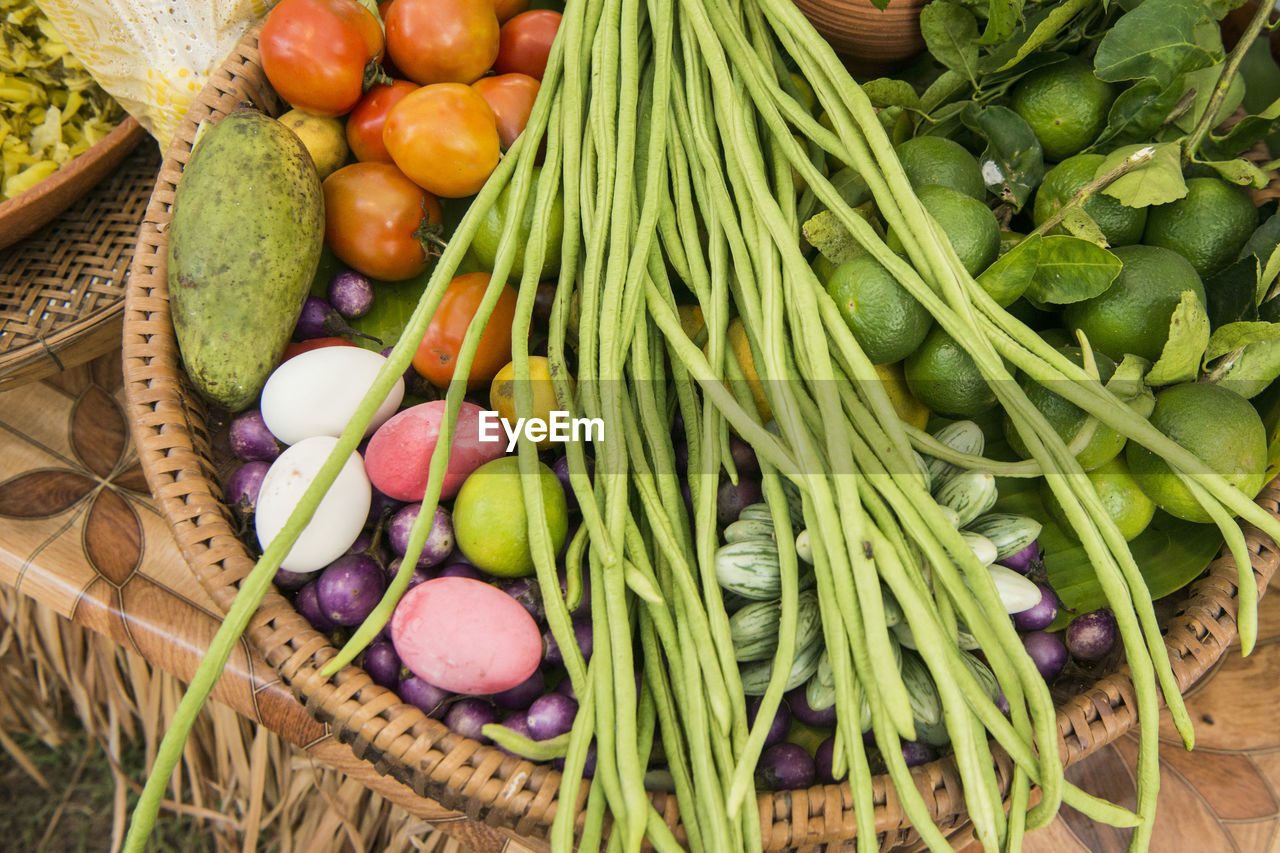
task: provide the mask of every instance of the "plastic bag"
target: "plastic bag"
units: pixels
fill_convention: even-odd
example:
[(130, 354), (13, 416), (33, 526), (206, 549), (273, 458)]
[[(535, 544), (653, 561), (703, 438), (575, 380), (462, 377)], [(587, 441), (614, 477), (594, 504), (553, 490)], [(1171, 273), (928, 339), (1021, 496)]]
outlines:
[(214, 71), (249, 28), (274, 4), (269, 0), (37, 0), (40, 7), (79, 60), (99, 83), (166, 148), (183, 115)]

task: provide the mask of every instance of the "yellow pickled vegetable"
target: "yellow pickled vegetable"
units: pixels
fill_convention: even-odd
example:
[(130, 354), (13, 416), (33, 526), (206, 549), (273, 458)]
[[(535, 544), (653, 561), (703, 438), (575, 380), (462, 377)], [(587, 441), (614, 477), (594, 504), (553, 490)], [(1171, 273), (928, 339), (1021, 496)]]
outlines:
[(0, 200), (10, 198), (34, 186), (108, 134), (124, 115), (120, 106), (95, 83), (32, 0), (0, 0), (0, 38), (8, 49), (0, 52)]

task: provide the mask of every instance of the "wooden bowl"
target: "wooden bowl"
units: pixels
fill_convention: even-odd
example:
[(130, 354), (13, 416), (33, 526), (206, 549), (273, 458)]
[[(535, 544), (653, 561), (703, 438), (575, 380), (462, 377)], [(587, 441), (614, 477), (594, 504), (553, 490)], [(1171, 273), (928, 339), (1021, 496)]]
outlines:
[(30, 235), (66, 209), (115, 169), (123, 159), (145, 137), (145, 131), (134, 118), (128, 117), (105, 137), (54, 173), (22, 193), (0, 203), (0, 250)]
[(920, 10), (929, 0), (892, 0), (884, 10), (877, 9), (869, 0), (794, 0), (795, 4), (856, 74), (885, 73), (899, 66), (923, 50), (925, 46), (919, 23)]

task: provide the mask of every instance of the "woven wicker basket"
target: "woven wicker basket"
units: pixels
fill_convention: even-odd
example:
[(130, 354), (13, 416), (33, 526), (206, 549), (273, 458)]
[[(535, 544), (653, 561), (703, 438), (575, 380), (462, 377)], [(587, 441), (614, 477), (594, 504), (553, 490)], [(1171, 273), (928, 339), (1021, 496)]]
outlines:
[(119, 343), (127, 271), (161, 158), (156, 146), (148, 139), (115, 165), (114, 174), (83, 195), (73, 207), (26, 238), (0, 251), (0, 392), (88, 361), (113, 350)]
[[(137, 244), (126, 300), (124, 323), (124, 376), (134, 438), (149, 485), (196, 576), (225, 611), (254, 562), (239, 539), (221, 497), (219, 466), (227, 461), (225, 445), (206, 411), (182, 373), (169, 313), (166, 280), (166, 228), (175, 191), (199, 121), (223, 117), (244, 101), (275, 114), (281, 107), (260, 69), (256, 30), (249, 33), (204, 89), (167, 151)], [(336, 651), (273, 589), (250, 625), (248, 636), (305, 705), (357, 753), (423, 795), (535, 842), (544, 839), (557, 807), (558, 773), (456, 735), (371, 680), (360, 668), (348, 667), (331, 680), (320, 679), (318, 670)], [(1184, 691), (1224, 653), (1235, 635), (1236, 568), (1225, 554), (1189, 590), (1165, 629), (1175, 674)], [(758, 803), (767, 848), (841, 849), (856, 832), (848, 786), (831, 785), (760, 796)], [(1066, 762), (1075, 762), (1118, 737), (1136, 722), (1133, 686), (1123, 670), (1102, 679), (1059, 704), (1060, 749)], [(960, 781), (952, 762), (941, 760), (914, 770), (915, 779), (939, 825), (961, 841), (967, 831)], [(885, 776), (875, 782), (876, 822), (881, 850), (919, 844)], [(1280, 561), (1275, 545), (1256, 530), (1246, 530), (1259, 590), (1264, 589)], [(679, 825), (673, 796), (654, 794), (655, 805), (671, 824)], [(1280, 490), (1268, 489), (1258, 499), (1272, 514), (1280, 514)], [(1006, 756), (997, 756), (1003, 783), (1008, 784), (1010, 765)]]

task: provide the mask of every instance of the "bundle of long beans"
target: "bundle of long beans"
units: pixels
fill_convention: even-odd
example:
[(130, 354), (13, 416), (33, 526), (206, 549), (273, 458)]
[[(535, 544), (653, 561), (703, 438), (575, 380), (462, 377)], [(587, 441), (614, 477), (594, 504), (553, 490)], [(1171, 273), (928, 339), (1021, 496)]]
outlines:
[[(800, 572), (794, 548), (781, 547), (781, 625), (771, 678), (751, 727), (716, 573), (716, 491), (722, 471), (737, 477), (727, 443), (731, 429), (754, 446), (778, 542), (790, 542), (800, 521), (809, 532), (824, 638), (837, 689), (836, 775), (849, 775), (861, 851), (877, 850), (871, 765), (861, 732), (860, 706), (869, 703), (872, 732), (905, 813), (931, 850), (950, 849), (911, 778), (899, 744), (917, 736), (909, 696), (891, 652), (881, 590), (898, 600), (941, 699), (970, 818), (986, 849), (1017, 849), (1025, 831), (1049, 823), (1063, 802), (1110, 824), (1135, 826), (1134, 849), (1146, 849), (1155, 817), (1157, 710), (1162, 694), (1188, 747), (1192, 734), (1148, 594), (1132, 556), (1073, 455), (1010, 376), (1016, 368), (1170, 462), (1219, 524), (1240, 568), (1240, 629), (1246, 653), (1256, 634), (1256, 590), (1236, 515), (1280, 539), (1280, 524), (1101, 386), (1094, 373), (1067, 360), (993, 302), (966, 272), (912, 190), (870, 103), (832, 52), (788, 0), (569, 0), (528, 128), (477, 196), (442, 256), (403, 337), (298, 510), (248, 578), (184, 703), (199, 706), (287, 551), (412, 353), (481, 220), (509, 184), (508, 222), (532, 203), (532, 232), (522, 248), (513, 230), (503, 236), (488, 293), (465, 339), (454, 376), (465, 377), (517, 251), (525, 252), (512, 337), (517, 413), (533, 413), (528, 340), (552, 207), (563, 204), (561, 263), (547, 346), (559, 406), (609, 425), (594, 449), (594, 475), (581, 445), (567, 444), (570, 478), (584, 521), (567, 548), (567, 591), (562, 592), (539, 486), (537, 448), (522, 438), (519, 451), (531, 545), (548, 618), (581, 706), (571, 734), (546, 745), (508, 737), (503, 744), (537, 759), (565, 758), (552, 839), (555, 850), (598, 849), (607, 832), (607, 849), (683, 848), (646, 794), (646, 767), (659, 740), (680, 809), (683, 844), (693, 851), (761, 849), (753, 773), (794, 659)], [(1142, 720), (1136, 812), (1094, 798), (1064, 781), (1052, 699), (1005, 613), (989, 574), (933, 500), (916, 463), (916, 448), (936, 449), (900, 421), (873, 368), (801, 252), (797, 180), (919, 301), (976, 362), (1031, 453), (1030, 470), (1046, 479), (1091, 558), (1120, 629)], [(421, 513), (386, 599), (325, 671), (335, 672), (375, 637), (406, 588), (440, 495), (450, 436), (466, 387), (460, 378), (448, 388), (448, 408)], [(896, 255), (842, 198), (820, 166), (828, 154), (859, 171), (907, 256)], [(184, 735), (181, 710), (135, 818), (129, 849), (138, 849)], [(773, 419), (765, 423), (727, 341), (728, 324), (740, 317)], [(957, 637), (960, 626), (974, 637), (1010, 706), (1007, 714), (966, 665)], [(589, 577), (595, 650), (589, 666), (577, 650), (569, 615), (585, 588)], [(690, 518), (676, 472), (672, 424), (681, 424), (689, 454)], [(791, 68), (808, 80), (834, 131), (816, 121), (795, 90)], [(696, 341), (681, 323), (677, 300), (692, 293), (705, 324)], [(1007, 812), (990, 742), (1008, 754), (1014, 767)], [(581, 825), (575, 825), (585, 763), (594, 744), (597, 767)], [(960, 453), (949, 461), (974, 467), (998, 464)], [(1040, 786), (1041, 800), (1029, 810), (1031, 784)]]

